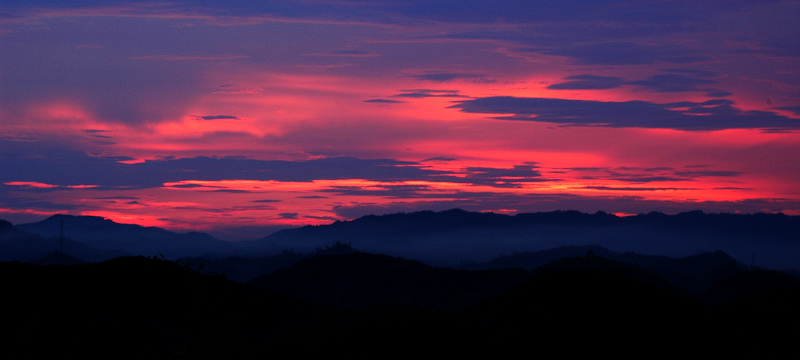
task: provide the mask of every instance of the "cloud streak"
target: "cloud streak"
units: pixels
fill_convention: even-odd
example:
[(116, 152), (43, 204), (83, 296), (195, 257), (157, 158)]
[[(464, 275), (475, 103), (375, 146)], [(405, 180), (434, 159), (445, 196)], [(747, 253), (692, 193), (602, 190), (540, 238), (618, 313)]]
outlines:
[(718, 82), (716, 81), (703, 78), (693, 77), (680, 74), (660, 74), (651, 76), (644, 80), (631, 81), (626, 84), (636, 85), (659, 92), (677, 92), (700, 91), (708, 91), (705, 87)]
[(617, 77), (608, 77), (592, 75), (578, 75), (574, 76), (565, 77), (566, 82), (554, 84), (547, 86), (548, 89), (557, 90), (596, 90), (617, 88), (625, 82), (624, 79)]
[(542, 98), (500, 97), (486, 97), (476, 99), (460, 101), (451, 107), (470, 113), (493, 114), (513, 114), (493, 117), (497, 119), (543, 122), (577, 126), (592, 126), (621, 128), (629, 127), (670, 129), (692, 131), (702, 131), (732, 129), (766, 129), (795, 130), (800, 129), (800, 120), (790, 118), (766, 111), (746, 111), (735, 108), (730, 100), (710, 100), (703, 102), (682, 102), (662, 104), (641, 101), (611, 102)]

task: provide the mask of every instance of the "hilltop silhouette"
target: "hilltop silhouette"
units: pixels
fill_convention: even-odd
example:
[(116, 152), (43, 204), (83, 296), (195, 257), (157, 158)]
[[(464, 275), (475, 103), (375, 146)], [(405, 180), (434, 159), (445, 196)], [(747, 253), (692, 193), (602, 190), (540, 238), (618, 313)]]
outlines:
[(468, 271), (445, 268), (435, 268), (419, 262), (382, 255), (358, 252), (349, 254), (329, 255), (320, 255), (305, 259), (288, 268), (263, 275), (248, 283), (267, 290), (346, 308), (366, 308), (391, 305), (418, 306), (426, 308), (439, 308), (458, 309), (507, 290), (529, 278), (526, 271), (519, 269)]
[(67, 238), (62, 240), (57, 236), (43, 237), (39, 235), (21, 230), (4, 220), (0, 220), (0, 256), (0, 261), (31, 261), (52, 255), (56, 252), (63, 251), (63, 255), (73, 257), (80, 261), (91, 262), (105, 260), (129, 254), (123, 250), (108, 250), (98, 249), (84, 243)]
[[(64, 222), (64, 252), (80, 260), (97, 261), (127, 254), (151, 256), (159, 254), (171, 259), (189, 257), (225, 272), (236, 273), (237, 279), (247, 281), (260, 274), (254, 273), (260, 265), (265, 270), (278, 268), (253, 259), (269, 257), (288, 266), (320, 248), (339, 242), (349, 244), (360, 250), (417, 260), (431, 265), (492, 267), (502, 262), (528, 268), (539, 266), (547, 257), (537, 260), (530, 257), (523, 261), (520, 256), (550, 249), (596, 246), (598, 254), (622, 260), (607, 252), (639, 254), (628, 256), (627, 262), (645, 261), (657, 263), (658, 258), (645, 256), (682, 257), (721, 250), (739, 262), (776, 270), (797, 269), (800, 247), (796, 234), (800, 233), (800, 217), (780, 214), (707, 214), (697, 211), (672, 215), (652, 213), (621, 217), (602, 212), (588, 214), (575, 211), (563, 211), (510, 215), (471, 212), (456, 209), (440, 212), (425, 211), (365, 217), (323, 225), (282, 230), (252, 241), (224, 242), (201, 232), (175, 233), (163, 229), (116, 223), (100, 217), (55, 215), (40, 222), (12, 226), (6, 222), (0, 235), (0, 242), (4, 247), (2, 259), (27, 261), (45, 256), (56, 250), (61, 223)], [(239, 260), (225, 262), (221, 259), (239, 256)]]
[(167, 257), (172, 258), (227, 252), (235, 248), (231, 243), (216, 239), (207, 234), (197, 232), (177, 233), (154, 227), (146, 227), (130, 224), (120, 224), (101, 217), (91, 216), (54, 215), (44, 220), (33, 223), (17, 225), (17, 229), (45, 237), (59, 237), (63, 222), (64, 236), (71, 240), (85, 244), (97, 249), (123, 251), (130, 255), (152, 256), (159, 253)]
[[(23, 351), (30, 356), (104, 356), (112, 348), (138, 358), (221, 358), (339, 356), (355, 358), (408, 357), (419, 353), (467, 358), (567, 351), (577, 355), (608, 354), (627, 356), (698, 353), (723, 355), (766, 354), (793, 349), (800, 317), (800, 284), (794, 277), (773, 271), (755, 270), (741, 266), (730, 276), (721, 275), (704, 291), (688, 290), (645, 268), (589, 253), (547, 263), (534, 269), (468, 270), (437, 268), (413, 260), (361, 252), (340, 244), (325, 248), (287, 268), (260, 277), (248, 285), (231, 281), (223, 274), (203, 274), (187, 264), (162, 258), (124, 257), (93, 264), (45, 266), (15, 262), (0, 262), (0, 281), (10, 310), (3, 326), (14, 331), (3, 339), (4, 349), (9, 355)], [(716, 253), (675, 260), (667, 267), (679, 273), (690, 273), (697, 268), (718, 269), (727, 267), (723, 254)]]

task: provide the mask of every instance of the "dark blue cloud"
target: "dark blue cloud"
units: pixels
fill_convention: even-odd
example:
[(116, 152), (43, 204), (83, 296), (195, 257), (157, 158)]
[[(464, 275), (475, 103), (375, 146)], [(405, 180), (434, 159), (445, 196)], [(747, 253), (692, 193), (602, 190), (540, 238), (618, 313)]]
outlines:
[(790, 111), (798, 115), (800, 115), (800, 106), (787, 106), (783, 107), (779, 107), (775, 109)]
[[(223, 16), (248, 16), (269, 15), (293, 18), (320, 18), (346, 20), (378, 19), (397, 22), (404, 18), (410, 20), (467, 23), (493, 23), (501, 21), (507, 23), (527, 24), (533, 21), (553, 21), (601, 19), (617, 22), (623, 21), (641, 27), (679, 27), (687, 17), (700, 17), (716, 7), (696, 3), (690, 4), (680, 3), (684, 6), (666, 5), (662, 3), (637, 3), (632, 6), (629, 2), (618, 0), (599, 2), (587, 0), (568, 0), (556, 2), (532, 2), (528, 0), (508, 0), (501, 2), (490, 0), (467, 1), (453, 0), (409, 1), (384, 0), (366, 1), (359, 0), (311, 1), (276, 0), (272, 1), (244, 1), (221, 4), (217, 1), (205, 0), (176, 0), (157, 4), (173, 8), (185, 8), (201, 14), (217, 14)], [(154, 4), (148, 0), (119, 0), (113, 1), (91, 0), (67, 0), (63, 1), (43, 0), (11, 0), (3, 2), (2, 8), (13, 9), (27, 7), (73, 8), (139, 4)], [(726, 8), (735, 8), (736, 4), (732, 1)]]
[(297, 219), (297, 218), (299, 214), (297, 213), (280, 213), (279, 216), (284, 219)]
[(486, 185), (497, 187), (519, 187), (521, 183), (548, 181), (554, 181), (542, 177), (541, 173), (537, 171), (535, 166), (529, 165), (517, 165), (510, 169), (479, 167), (469, 167), (465, 169), (467, 175), (466, 179), (475, 184)]
[(212, 116), (201, 116), (200, 118), (204, 120), (236, 120), (239, 118), (238, 117), (230, 115), (216, 115)]
[(706, 86), (717, 83), (717, 81), (703, 78), (687, 76), (680, 74), (661, 74), (657, 75), (651, 76), (644, 80), (631, 81), (626, 84), (641, 86), (645, 88), (660, 92), (676, 92), (699, 91), (707, 91)]
[(579, 64), (588, 65), (631, 65), (650, 64), (664, 57), (662, 50), (658, 47), (654, 46), (644, 46), (631, 42), (598, 42), (600, 43), (582, 44), (576, 44), (571, 46), (541, 51), (543, 53), (553, 55), (567, 56), (575, 59)]
[(714, 171), (708, 170), (710, 171), (679, 171), (675, 173), (676, 175), (694, 178), (701, 177), (734, 177), (742, 175), (742, 173), (737, 171)]
[(149, 160), (142, 163), (130, 164), (119, 163), (117, 158), (92, 157), (83, 152), (49, 147), (41, 143), (0, 140), (0, 169), (0, 184), (13, 181), (36, 182), (60, 186), (79, 185), (97, 185), (101, 188), (145, 188), (160, 187), (163, 183), (190, 180), (203, 180), (210, 181), (232, 179), (252, 180), (309, 181), (320, 179), (364, 179), (378, 181), (422, 180), (432, 178), (449, 177), (451, 173), (421, 168), (418, 163), (384, 159), (329, 158), (303, 161), (266, 161), (235, 157), (216, 158), (208, 157), (182, 158), (170, 158), (159, 160)]
[(684, 102), (661, 104), (642, 101), (611, 102), (541, 98), (499, 97), (487, 97), (456, 102), (452, 107), (468, 113), (509, 114), (513, 115), (496, 117), (495, 119), (533, 121), (578, 126), (661, 128), (670, 129), (696, 131), (749, 128), (788, 130), (800, 130), (800, 121), (766, 111), (745, 111), (734, 108), (732, 100), (716, 99), (703, 102)]
[(755, 52), (776, 56), (796, 58), (800, 56), (800, 37), (794, 36), (795, 37), (774, 38), (762, 43), (762, 49)]
[(448, 90), (426, 89), (410, 89), (408, 90), (401, 90), (400, 89), (401, 93), (393, 96), (397, 97), (416, 98), (441, 97), (458, 97), (463, 98), (469, 96), (462, 95), (459, 90)]
[(585, 90), (608, 89), (619, 87), (624, 83), (624, 79), (617, 77), (608, 77), (592, 75), (578, 75), (574, 76), (570, 76), (563, 79), (566, 80), (570, 80), (565, 82), (556, 84), (549, 85), (547, 88), (557, 90)]
[(366, 188), (354, 186), (335, 186), (329, 189), (321, 190), (323, 192), (332, 193), (338, 195), (373, 196), (390, 197), (400, 199), (423, 198), (437, 198), (448, 197), (447, 194), (430, 193), (430, 186), (422, 185), (379, 185)]
[(662, 69), (663, 72), (670, 73), (685, 74), (697, 77), (702, 77), (706, 78), (719, 76), (719, 74), (715, 72), (704, 70), (691, 69), (675, 68), (668, 69)]
[[(704, 177), (738, 177), (743, 173), (736, 171), (705, 169), (707, 166), (687, 166), (683, 169), (677, 169), (669, 167), (665, 167), (643, 168), (639, 167), (591, 168), (573, 168), (567, 169), (578, 173), (577, 177), (582, 179), (595, 180), (610, 180), (631, 183), (671, 182), (682, 181), (697, 181)], [(627, 189), (632, 190), (636, 188), (610, 188), (607, 190)], [(700, 168), (704, 168), (704, 170), (697, 170)], [(601, 186), (596, 189), (603, 189)]]
[[(161, 187), (164, 183), (191, 180), (209, 181), (226, 180), (293, 181), (304, 182), (322, 179), (361, 179), (384, 182), (417, 180), (483, 184), (498, 187), (513, 187), (525, 182), (546, 181), (533, 164), (517, 165), (510, 169), (479, 167), (466, 168), (463, 172), (433, 170), (426, 168), (420, 163), (387, 159), (327, 158), (303, 161), (269, 161), (249, 159), (244, 157), (222, 157), (168, 158), (132, 164), (120, 163), (117, 158), (92, 157), (82, 152), (54, 148), (49, 149), (41, 144), (0, 140), (4, 152), (0, 154), (0, 184), (12, 182), (34, 182), (60, 186), (53, 188), (32, 188), (21, 186), (5, 186), (10, 189), (24, 189), (28, 191), (51, 191), (72, 185), (97, 185), (96, 189), (143, 188)], [(393, 186), (373, 191), (379, 192), (418, 192), (425, 189), (412, 186)], [(181, 184), (174, 187), (189, 188), (205, 187), (214, 190), (213, 185)], [(274, 200), (261, 200), (257, 202), (271, 202)], [(232, 191), (227, 189), (219, 189), (217, 191)], [(447, 157), (438, 160), (452, 160)]]
[(180, 185), (175, 185), (172, 187), (179, 188), (188, 188), (186, 189), (193, 188), (200, 188), (204, 187), (203, 185), (195, 184), (178, 184)]

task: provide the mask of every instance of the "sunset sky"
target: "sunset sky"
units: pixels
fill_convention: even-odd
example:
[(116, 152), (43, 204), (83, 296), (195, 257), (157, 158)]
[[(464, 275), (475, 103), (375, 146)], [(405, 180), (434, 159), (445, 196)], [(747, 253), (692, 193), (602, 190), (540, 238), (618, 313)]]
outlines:
[(183, 231), (207, 231), (223, 239), (235, 240), (266, 235), (269, 227), (327, 223), (366, 215), (456, 208), (507, 213), (565, 210), (626, 214), (691, 211), (800, 213), (800, 1), (416, 1), (353, 0), (246, 1), (223, 7), (211, 1), (2, 1), (0, 16), (0, 217), (16, 223), (37, 221), (53, 214), (96, 215), (116, 221)]

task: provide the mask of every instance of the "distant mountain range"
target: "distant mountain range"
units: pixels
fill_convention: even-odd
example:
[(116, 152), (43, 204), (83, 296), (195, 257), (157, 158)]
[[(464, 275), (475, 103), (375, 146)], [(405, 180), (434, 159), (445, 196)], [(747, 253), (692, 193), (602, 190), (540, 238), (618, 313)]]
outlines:
[(465, 261), (484, 262), (500, 256), (508, 256), (516, 253), (551, 249), (567, 245), (576, 246), (598, 245), (614, 251), (680, 257), (721, 250), (742, 262), (775, 269), (799, 268), (800, 254), (800, 217), (781, 214), (708, 214), (698, 211), (669, 215), (654, 213), (625, 217), (620, 217), (602, 212), (588, 214), (575, 211), (562, 211), (509, 215), (469, 212), (455, 209), (441, 212), (427, 211), (376, 216), (366, 216), (358, 219), (330, 224), (282, 230), (249, 244), (255, 248), (274, 253), (282, 249), (307, 252), (335, 241), (349, 244), (361, 250), (413, 259), (436, 265), (454, 265)]
[(51, 255), (56, 252), (63, 252), (83, 261), (96, 262), (130, 254), (121, 250), (109, 250), (99, 249), (82, 242), (75, 241), (69, 238), (60, 239), (59, 237), (45, 237), (18, 229), (5, 220), (0, 220), (0, 261), (33, 261)]
[(123, 252), (130, 255), (141, 255), (150, 256), (160, 254), (168, 258), (176, 258), (186, 256), (196, 256), (212, 253), (223, 253), (232, 251), (237, 248), (234, 244), (216, 239), (207, 234), (198, 232), (177, 233), (154, 227), (146, 227), (130, 224), (120, 224), (100, 217), (86, 216), (54, 215), (42, 221), (27, 224), (17, 225), (17, 229), (52, 240), (60, 237), (63, 223), (63, 234), (66, 239), (87, 245), (94, 249), (118, 252)]
[(202, 232), (177, 233), (158, 228), (116, 223), (100, 217), (56, 215), (39, 222), (13, 226), (6, 221), (0, 228), (0, 244), (3, 248), (1, 260), (29, 260), (47, 255), (58, 249), (62, 222), (64, 231), (64, 252), (84, 261), (97, 261), (126, 254), (151, 256), (159, 254), (169, 259), (185, 257), (203, 257), (207, 260), (216, 260), (230, 256), (253, 257), (276, 256), (288, 250), (298, 254), (307, 254), (338, 242), (360, 250), (417, 260), (428, 264), (455, 266), (490, 262), (513, 262), (525, 254), (568, 246), (598, 246), (613, 252), (682, 257), (721, 250), (740, 262), (773, 269), (800, 268), (800, 217), (780, 214), (707, 214), (697, 211), (672, 215), (653, 213), (622, 217), (602, 212), (590, 214), (573, 211), (562, 211), (509, 215), (471, 212), (455, 209), (441, 212), (426, 211), (363, 217), (350, 221), (282, 230), (257, 240), (226, 243)]

